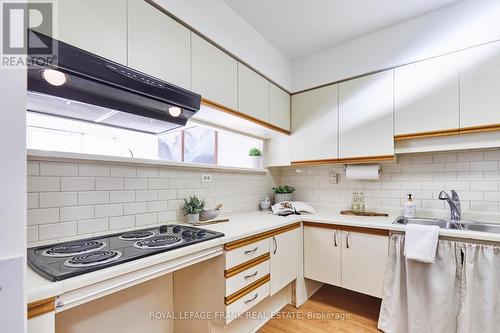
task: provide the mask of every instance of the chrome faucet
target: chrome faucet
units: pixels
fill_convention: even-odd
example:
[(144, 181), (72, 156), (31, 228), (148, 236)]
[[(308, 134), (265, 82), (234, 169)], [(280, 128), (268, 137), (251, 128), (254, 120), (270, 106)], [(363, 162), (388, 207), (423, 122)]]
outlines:
[(440, 191), (438, 199), (442, 200), (446, 200), (448, 203), (450, 207), (450, 217), (452, 221), (459, 221), (461, 218), (461, 209), (460, 200), (456, 191), (455, 190), (451, 190), (451, 198), (446, 191)]

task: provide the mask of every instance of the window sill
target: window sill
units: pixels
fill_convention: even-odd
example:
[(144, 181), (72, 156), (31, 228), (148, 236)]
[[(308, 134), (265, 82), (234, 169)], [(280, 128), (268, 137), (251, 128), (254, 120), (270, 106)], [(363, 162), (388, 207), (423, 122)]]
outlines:
[(218, 166), (206, 164), (200, 164), (164, 161), (160, 160), (136, 158), (102, 155), (98, 155), (81, 153), (64, 152), (28, 149), (27, 154), (28, 160), (60, 161), (62, 160), (102, 162), (104, 163), (108, 162), (139, 165), (158, 166), (175, 167), (193, 169), (198, 169), (242, 173), (251, 173), (264, 174), (269, 171), (266, 169), (245, 168), (225, 166)]

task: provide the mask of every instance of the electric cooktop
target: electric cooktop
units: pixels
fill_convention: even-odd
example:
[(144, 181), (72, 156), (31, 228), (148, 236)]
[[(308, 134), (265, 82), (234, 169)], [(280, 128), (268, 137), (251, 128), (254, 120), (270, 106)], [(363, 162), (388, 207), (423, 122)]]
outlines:
[(121, 233), (47, 245), (27, 249), (27, 255), (28, 265), (38, 273), (52, 281), (57, 281), (138, 259), (148, 256), (213, 239), (225, 236), (221, 233), (199, 228), (181, 225), (161, 225), (163, 226)]

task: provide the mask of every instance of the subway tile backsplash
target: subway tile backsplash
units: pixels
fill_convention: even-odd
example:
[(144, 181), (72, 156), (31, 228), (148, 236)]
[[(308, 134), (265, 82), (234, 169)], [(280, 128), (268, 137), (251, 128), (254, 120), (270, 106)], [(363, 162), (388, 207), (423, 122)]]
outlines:
[[(443, 201), (437, 199), (440, 190), (456, 189), (461, 199), (463, 211), (470, 211), (500, 213), (500, 149), (466, 151), (400, 155), (396, 163), (381, 163), (382, 172), (378, 181), (357, 181), (347, 180), (343, 167), (333, 166), (328, 167), (286, 168), (281, 169), (281, 182), (296, 187), (295, 199), (312, 203), (323, 203), (349, 206), (351, 200), (352, 192), (357, 189), (364, 192), (367, 205), (373, 207), (401, 208), (405, 200), (407, 193), (412, 193), (418, 208), (444, 210), (448, 209)], [(339, 180), (337, 184), (330, 184), (328, 180), (329, 175), (333, 170), (339, 174)]]
[[(45, 161), (31, 156), (28, 161), (27, 203), (28, 207), (28, 229), (27, 233), (29, 246), (145, 227), (185, 220), (182, 209), (183, 198), (195, 194), (206, 199), (208, 208), (223, 202), (225, 214), (258, 211), (258, 203), (265, 197), (272, 195), (272, 187), (278, 183), (296, 186), (295, 199), (311, 203), (320, 203), (349, 206), (353, 190), (364, 191), (367, 206), (379, 209), (388, 208), (401, 208), (407, 193), (412, 193), (418, 209), (448, 210), (444, 202), (437, 199), (439, 191), (454, 189), (459, 192), (463, 211), (500, 213), (500, 149), (487, 149), (466, 151), (400, 155), (396, 163), (381, 163), (382, 171), (379, 181), (352, 181), (346, 179), (343, 166), (306, 167), (273, 169), (269, 174), (251, 174), (161, 166), (157, 167), (126, 165), (111, 162)], [(210, 183), (201, 183), (201, 173), (211, 173), (214, 180)], [(338, 184), (332, 184), (327, 180), (332, 171), (339, 173)]]
[[(183, 198), (195, 194), (204, 198), (209, 208), (222, 202), (224, 213), (235, 213), (257, 211), (259, 202), (265, 197), (271, 195), (272, 188), (279, 179), (280, 170), (275, 170), (267, 174), (250, 174), (160, 166), (155, 167), (127, 165), (109, 162), (82, 162), (70, 160), (50, 161), (29, 157), (27, 170), (28, 240), (29, 246), (72, 239), (157, 225), (168, 222), (183, 221)], [(201, 173), (212, 173), (213, 181), (209, 183), (201, 183)]]

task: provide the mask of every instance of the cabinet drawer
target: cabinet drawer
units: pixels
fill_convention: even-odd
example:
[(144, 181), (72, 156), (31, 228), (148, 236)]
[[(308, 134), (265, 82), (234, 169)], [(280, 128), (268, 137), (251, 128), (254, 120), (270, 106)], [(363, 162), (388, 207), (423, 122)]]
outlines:
[(226, 280), (226, 296), (232, 294), (250, 284), (258, 280), (264, 276), (269, 274), (270, 270), (269, 264), (269, 260), (268, 260), (255, 266), (249, 268), (227, 279)]
[(230, 322), (238, 317), (246, 311), (250, 309), (264, 299), (269, 296), (269, 282), (267, 282), (256, 289), (249, 292), (231, 304), (226, 306), (226, 324)]
[(225, 269), (233, 267), (255, 258), (269, 252), (269, 239), (267, 238), (262, 240), (243, 246), (225, 253), (225, 258), (226, 260), (225, 265)]

